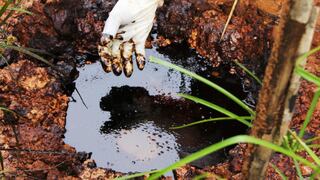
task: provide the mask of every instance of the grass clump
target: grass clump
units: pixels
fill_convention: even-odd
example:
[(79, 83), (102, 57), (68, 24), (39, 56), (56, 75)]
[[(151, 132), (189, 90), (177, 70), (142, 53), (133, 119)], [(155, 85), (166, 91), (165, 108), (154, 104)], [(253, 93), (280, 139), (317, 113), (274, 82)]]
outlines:
[(221, 93), (237, 104), (242, 108), (245, 110), (253, 117), (255, 116), (255, 111), (252, 109), (250, 107), (237, 97), (231, 93), (220, 86), (203, 77), (200, 76), (195, 73), (189, 71), (183, 68), (165, 61), (159, 59), (155, 57), (151, 56), (150, 58), (150, 62), (156, 63), (163, 66), (174, 69), (195, 79), (207, 85)]
[[(311, 138), (306, 140), (302, 139), (311, 120), (312, 115), (320, 98), (320, 78), (305, 70), (301, 64), (307, 57), (319, 51), (320, 47), (318, 47), (303, 55), (298, 58), (295, 70), (295, 72), (303, 78), (317, 85), (318, 87), (317, 91), (316, 91), (310, 106), (305, 120), (298, 134), (297, 132), (290, 131), (283, 139), (283, 145), (277, 145), (261, 139), (246, 135), (238, 135), (221, 141), (190, 155), (171, 165), (163, 169), (150, 172), (143, 173), (143, 175), (151, 175), (148, 179), (153, 180), (157, 179), (166, 173), (217, 151), (232, 145), (235, 145), (241, 143), (247, 143), (262, 146), (287, 156), (293, 159), (297, 174), (301, 180), (303, 177), (300, 168), (300, 164), (310, 167), (313, 171), (313, 175), (309, 179), (315, 179), (319, 178), (320, 170), (320, 159), (311, 148), (319, 148), (319, 145), (310, 144), (314, 141), (320, 138), (320, 137)], [(188, 127), (203, 123), (226, 120), (237, 120), (251, 127), (252, 125), (250, 121), (254, 118), (255, 112), (236, 97), (221, 87), (206, 79), (194, 73), (165, 61), (152, 57), (151, 56), (150, 61), (179, 71), (212, 87), (232, 100), (248, 112), (252, 116), (238, 116), (231, 112), (219, 106), (193, 96), (182, 94), (180, 96), (206, 106), (212, 109), (220, 112), (226, 115), (228, 117), (215, 118), (199, 121), (189, 124), (172, 128), (173, 129), (179, 129)], [(271, 165), (280, 176), (284, 180), (288, 179), (279, 168), (272, 164)], [(299, 155), (300, 151), (305, 151), (312, 159), (312, 161)], [(199, 178), (205, 178), (206, 174), (198, 177)], [(120, 179), (128, 179), (128, 175), (127, 177), (123, 177)]]
[(0, 6), (0, 55), (0, 59), (3, 59), (8, 65), (8, 62), (3, 54), (5, 50), (9, 49), (25, 54), (34, 58), (37, 60), (42, 62), (55, 69), (55, 67), (52, 63), (35, 53), (40, 51), (29, 48), (20, 47), (17, 43), (17, 38), (14, 36), (4, 31), (2, 27), (7, 24), (8, 19), (15, 13), (22, 13), (32, 15), (32, 13), (21, 7), (21, 0), (13, 1), (15, 0), (6, 0), (2, 6)]

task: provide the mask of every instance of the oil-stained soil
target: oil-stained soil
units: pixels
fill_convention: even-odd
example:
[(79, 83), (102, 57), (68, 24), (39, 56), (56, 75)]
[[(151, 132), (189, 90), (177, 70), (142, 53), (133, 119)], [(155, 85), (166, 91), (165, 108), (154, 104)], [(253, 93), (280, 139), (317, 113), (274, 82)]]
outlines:
[(2, 123), (1, 130), (1, 147), (8, 150), (2, 152), (4, 160), (4, 165), (7, 176), (14, 177), (25, 177), (50, 178), (54, 179), (78, 174), (81, 170), (81, 158), (86, 154), (76, 153), (75, 149), (65, 144), (62, 138), (64, 133), (65, 119), (68, 102), (68, 98), (63, 92), (61, 88), (61, 83), (49, 73), (48, 68), (39, 67), (27, 60), (22, 60), (7, 67), (0, 70), (1, 78), (1, 104), (18, 114), (18, 115), (3, 111), (1, 117)]
[(238, 61), (242, 63), (246, 63), (251, 69), (259, 74), (263, 73), (268, 53), (270, 48), (272, 27), (275, 24), (271, 16), (266, 15), (257, 9), (249, 6), (244, 14), (238, 15), (237, 10), (226, 30), (225, 36), (221, 37), (233, 1), (177, 0), (172, 0), (165, 3), (164, 7), (159, 10), (158, 15), (158, 31), (165, 37), (175, 41), (187, 40), (192, 48), (196, 49), (201, 56), (205, 57), (211, 61), (213, 66), (218, 66), (221, 64), (229, 64), (234, 61)]
[[(69, 99), (66, 87), (69, 77), (60, 78), (55, 71), (29, 57), (24, 57), (8, 50), (5, 54), (10, 61), (10, 65), (0, 70), (0, 103), (16, 113), (1, 111), (0, 142), (4, 159), (5, 175), (11, 178), (30, 179), (111, 179), (122, 174), (111, 170), (96, 167), (95, 161), (90, 160), (90, 154), (77, 152), (74, 148), (64, 143), (63, 139), (65, 131), (66, 113)], [(225, 37), (220, 41), (220, 37), (227, 14), (231, 6), (230, 2), (197, 0), (174, 0), (166, 2), (165, 6), (158, 12), (158, 32), (163, 36), (158, 44), (167, 45), (174, 41), (187, 41), (198, 53), (211, 61), (212, 65), (229, 64), (232, 60), (237, 60), (246, 64), (258, 74), (262, 74), (265, 61), (272, 43), (270, 39), (271, 35), (270, 19), (265, 17), (263, 13), (251, 7), (246, 15), (236, 14), (227, 30)], [(6, 29), (19, 39), (17, 44), (28, 47), (42, 49), (52, 55), (43, 55), (53, 63), (64, 62), (63, 66), (71, 67), (80, 62), (83, 55), (96, 56), (96, 48), (104, 22), (116, 1), (86, 0), (40, 0), (29, 0), (24, 4), (34, 15), (24, 15), (18, 14), (11, 18)], [(212, 172), (220, 176), (230, 179), (242, 179), (241, 174), (242, 155), (245, 151), (246, 145), (240, 145), (230, 151), (230, 158), (224, 163), (202, 169), (189, 166), (178, 169), (174, 175), (179, 179), (186, 179), (204, 172)], [(296, 114), (291, 125), (294, 130), (299, 128), (306, 114), (316, 86), (303, 81), (297, 102)], [(292, 161), (288, 158), (276, 154), (272, 161), (291, 179), (296, 179), (296, 173), (292, 166)], [(308, 131), (311, 136), (320, 136), (320, 106), (319, 103)], [(319, 59), (320, 55), (316, 54), (309, 59), (307, 69), (319, 75), (320, 69)], [(269, 168), (267, 178), (272, 179), (281, 179), (273, 169)], [(318, 23), (313, 46), (319, 45), (320, 24)], [(301, 167), (303, 174), (307, 176), (312, 172), (306, 167)]]
[[(270, 47), (270, 43), (271, 31), (274, 24), (273, 18), (252, 7), (247, 8), (245, 15), (239, 15), (236, 13), (227, 29), (224, 37), (220, 40), (221, 35), (233, 1), (228, 1), (224, 2), (220, 0), (211, 1), (201, 0), (176, 0), (172, 1), (166, 1), (164, 6), (158, 11), (157, 22), (158, 33), (168, 39), (160, 44), (165, 45), (172, 43), (170, 41), (188, 41), (191, 47), (196, 49), (200, 55), (210, 60), (215, 67), (221, 64), (230, 64), (234, 61), (238, 61), (244, 63), (259, 75), (262, 75)], [(26, 46), (46, 50), (56, 55), (56, 56), (70, 54), (77, 52), (95, 53), (97, 44), (103, 27), (104, 22), (116, 1), (71, 0), (65, 1), (54, 0), (52, 1), (31, 1), (30, 10), (35, 14), (32, 16), (19, 15), (19, 23), (14, 20), (13, 34), (18, 37), (20, 43)]]

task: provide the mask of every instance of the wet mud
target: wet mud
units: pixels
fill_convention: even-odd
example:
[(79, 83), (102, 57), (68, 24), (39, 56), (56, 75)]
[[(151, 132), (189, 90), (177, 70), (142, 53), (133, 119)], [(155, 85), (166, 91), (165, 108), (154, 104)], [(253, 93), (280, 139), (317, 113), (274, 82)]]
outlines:
[[(66, 118), (70, 92), (66, 92), (66, 86), (74, 86), (68, 77), (61, 78), (56, 72), (31, 58), (9, 50), (5, 55), (10, 61), (10, 66), (5, 67), (0, 70), (0, 104), (17, 113), (1, 111), (0, 141), (6, 176), (10, 178), (31, 179), (112, 179), (123, 174), (109, 169), (97, 168), (89, 153), (81, 153), (74, 148), (64, 142), (66, 123)], [(231, 1), (222, 2), (218, 0), (214, 1), (175, 0), (166, 2), (165, 6), (158, 12), (158, 22), (156, 30), (161, 36), (156, 43), (163, 47), (176, 42), (186, 42), (202, 56), (207, 58), (201, 62), (210, 62), (213, 67), (220, 66), (221, 71), (212, 70), (211, 75), (218, 75), (222, 73), (229, 73), (231, 61), (237, 60), (245, 64), (259, 75), (263, 74), (265, 62), (272, 42), (271, 38), (272, 21), (262, 12), (254, 8), (249, 8), (247, 14), (243, 16), (236, 14), (229, 27), (225, 36), (220, 43), (220, 37), (227, 14), (231, 6)], [(18, 38), (17, 44), (27, 47), (37, 48), (46, 51), (42, 55), (55, 64), (62, 64), (67, 73), (77, 64), (83, 64), (97, 58), (96, 48), (104, 22), (116, 1), (84, 0), (70, 0), (66, 1), (58, 0), (31, 0), (24, 4), (33, 15), (18, 14), (11, 18), (5, 29)], [(155, 104), (161, 108), (158, 113), (166, 114), (168, 105), (173, 110), (179, 111), (175, 105), (178, 101), (186, 110), (194, 107), (189, 103), (172, 98), (160, 99), (168, 96), (158, 96), (142, 86), (131, 88), (124, 86), (103, 91), (97, 96), (98, 100), (95, 104), (103, 115), (103, 119), (95, 131), (100, 132), (111, 133), (109, 126), (118, 129), (132, 130), (141, 128), (137, 122), (141, 121), (138, 115), (134, 115), (133, 121), (130, 122), (131, 127), (126, 127), (124, 123), (114, 124), (112, 120), (119, 120), (119, 107), (130, 100), (133, 104), (123, 113), (127, 116), (132, 115), (132, 107), (143, 100), (145, 106), (138, 109), (148, 117), (154, 119), (154, 114), (145, 113), (145, 107), (151, 107)], [(203, 168), (192, 166), (183, 167), (174, 172), (174, 176), (178, 179), (187, 179), (205, 172), (212, 172), (222, 177), (230, 179), (242, 179), (241, 175), (242, 157), (245, 152), (246, 145), (239, 145), (231, 150), (226, 161), (216, 165)], [(296, 114), (291, 125), (293, 129), (299, 129), (306, 114), (316, 86), (303, 81), (297, 102)], [(292, 168), (292, 160), (276, 154), (272, 162), (290, 178), (295, 180), (296, 172)], [(319, 135), (319, 114), (320, 110), (318, 106), (308, 131), (311, 137)], [(307, 69), (319, 75), (319, 53), (309, 58)], [(123, 90), (129, 91), (132, 95), (115, 104), (109, 104), (104, 100), (119, 96)], [(266, 178), (279, 179), (279, 175), (270, 167)], [(314, 39), (314, 46), (319, 45), (319, 22)], [(306, 167), (301, 167), (305, 176), (310, 175), (310, 170)], [(111, 113), (111, 121), (106, 116), (107, 110)], [(203, 111), (195, 112), (195, 117)], [(172, 126), (165, 123), (165, 128)], [(230, 65), (223, 69), (225, 64)], [(243, 99), (248, 98), (245, 94)]]

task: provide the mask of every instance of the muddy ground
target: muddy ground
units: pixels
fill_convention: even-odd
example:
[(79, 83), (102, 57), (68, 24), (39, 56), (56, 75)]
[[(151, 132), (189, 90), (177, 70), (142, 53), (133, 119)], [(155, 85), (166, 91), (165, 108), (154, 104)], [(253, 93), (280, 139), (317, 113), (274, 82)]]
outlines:
[[(47, 59), (56, 64), (61, 73), (35, 60), (12, 51), (7, 51), (5, 54), (10, 61), (10, 66), (4, 66), (0, 71), (0, 103), (18, 114), (13, 114), (5, 111), (1, 111), (0, 142), (4, 159), (5, 175), (10, 178), (27, 179), (111, 179), (122, 174), (106, 169), (96, 167), (94, 161), (90, 159), (90, 154), (78, 152), (72, 147), (63, 142), (66, 120), (66, 112), (70, 94), (68, 90), (72, 84), (72, 78), (75, 77), (72, 70), (75, 65), (80, 63), (76, 56), (83, 54), (97, 55), (96, 49), (103, 23), (116, 1), (86, 0), (70, 0), (66, 1), (58, 0), (28, 0), (25, 4), (29, 11), (33, 12), (33, 16), (17, 14), (11, 18), (6, 30), (18, 38), (16, 44), (43, 50), (50, 54), (43, 54)], [(238, 12), (229, 26), (225, 37), (219, 42), (223, 27), (232, 1), (210, 0), (172, 0), (166, 2), (165, 6), (158, 11), (157, 28), (159, 35), (158, 44), (164, 46), (173, 42), (185, 41), (201, 55), (210, 60), (213, 66), (228, 64), (233, 73), (232, 61), (237, 60), (243, 63), (261, 76), (263, 72), (266, 61), (272, 42), (271, 38), (273, 22), (277, 18), (269, 16), (253, 7), (248, 8), (246, 15), (240, 17)], [(178, 169), (175, 173), (178, 179), (186, 179), (203, 172), (212, 172), (220, 176), (230, 179), (241, 179), (241, 172), (242, 156), (245, 150), (245, 145), (240, 145), (230, 151), (230, 158), (224, 163), (203, 169), (199, 169), (189, 166)], [(291, 124), (292, 129), (298, 129), (301, 125), (306, 114), (315, 89), (314, 85), (303, 81), (297, 102), (296, 114)], [(290, 159), (276, 154), (272, 161), (291, 179), (296, 179), (296, 173)], [(310, 136), (320, 136), (320, 104), (319, 104), (308, 129)], [(320, 76), (320, 53), (309, 58), (307, 69)], [(313, 46), (318, 45), (320, 40), (320, 17), (314, 38)], [(268, 170), (267, 179), (281, 179), (270, 167)], [(303, 174), (307, 176), (312, 172), (306, 167), (302, 167)]]

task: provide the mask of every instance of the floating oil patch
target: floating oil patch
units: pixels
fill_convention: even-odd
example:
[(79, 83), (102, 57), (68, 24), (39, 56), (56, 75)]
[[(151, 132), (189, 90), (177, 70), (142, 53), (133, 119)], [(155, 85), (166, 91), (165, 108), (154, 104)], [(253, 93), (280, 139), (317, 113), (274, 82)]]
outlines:
[[(100, 167), (111, 168), (116, 171), (127, 172), (146, 171), (165, 167), (183, 157), (223, 139), (244, 132), (245, 128), (237, 122), (223, 122), (206, 124), (179, 130), (171, 130), (170, 127), (187, 123), (211, 117), (221, 117), (221, 115), (200, 105), (187, 101), (178, 98), (177, 93), (188, 93), (209, 100), (241, 115), (241, 109), (219, 93), (196, 81), (178, 72), (148, 62), (144, 71), (135, 71), (130, 79), (123, 76), (117, 77), (112, 74), (105, 74), (98, 62), (78, 69), (80, 73), (78, 78), (75, 82), (77, 87), (89, 109), (84, 106), (76, 93), (72, 94), (75, 100), (69, 103), (67, 118), (67, 129), (65, 142), (75, 147), (80, 151), (92, 152), (92, 157)], [(207, 77), (211, 77), (211, 69), (207, 69), (204, 61), (184, 45), (174, 45), (166, 48), (147, 50), (147, 56), (152, 55), (179, 65)], [(241, 81), (235, 76), (223, 76), (212, 80), (244, 99), (246, 95), (242, 90)], [(199, 166), (211, 165), (222, 161), (226, 156), (224, 151), (220, 151), (198, 161), (193, 164)]]

